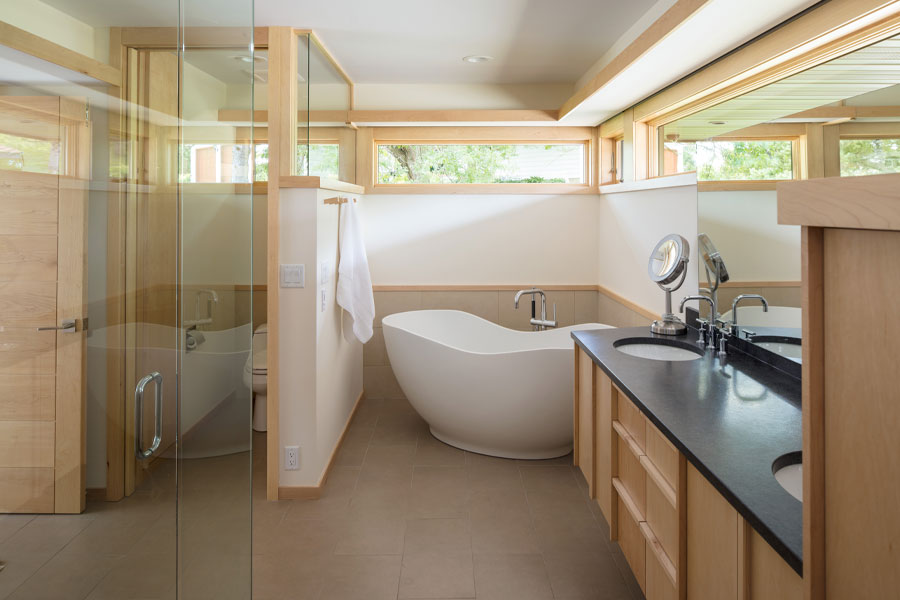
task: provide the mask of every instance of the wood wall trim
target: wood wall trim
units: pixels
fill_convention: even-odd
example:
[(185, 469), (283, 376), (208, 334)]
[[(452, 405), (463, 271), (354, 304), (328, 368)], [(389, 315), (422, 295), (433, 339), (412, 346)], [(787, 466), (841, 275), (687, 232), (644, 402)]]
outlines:
[(533, 287), (548, 291), (599, 291), (600, 286), (592, 284), (552, 284), (544, 285), (524, 284), (520, 285), (504, 284), (495, 285), (475, 284), (435, 284), (431, 285), (373, 285), (373, 291), (378, 292), (428, 291), (516, 291)]
[(0, 43), (5, 46), (80, 73), (117, 87), (122, 85), (122, 73), (118, 68), (101, 62), (4, 22), (0, 20)]
[(660, 314), (645, 308), (629, 300), (607, 288), (599, 284), (598, 289), (600, 293), (648, 319), (655, 320), (660, 318)]
[(677, 119), (759, 88), (900, 32), (900, 4), (894, 0), (830, 0), (808, 13), (773, 30), (758, 40), (712, 63), (672, 86), (635, 106), (635, 119), (657, 125)]
[(283, 189), (297, 188), (312, 189), (322, 189), (353, 194), (362, 194), (366, 191), (364, 187), (358, 185), (316, 176), (302, 176), (292, 175), (290, 176), (280, 176), (278, 179), (278, 186)]
[(862, 229), (900, 230), (900, 174), (890, 174), (858, 177), (834, 177), (778, 183), (778, 220), (779, 224)]
[[(183, 31), (185, 45), (189, 47), (239, 47), (246, 48), (251, 41), (248, 27), (185, 27)], [(139, 48), (176, 48), (179, 40), (179, 32), (177, 27), (122, 27), (121, 32), (121, 41), (124, 46)], [(253, 42), (256, 49), (264, 49), (268, 47), (269, 41), (269, 27), (255, 27), (253, 33)]]
[(695, 13), (707, 4), (708, 0), (677, 0), (674, 5), (662, 15), (638, 37), (588, 82), (563, 104), (559, 111), (559, 118), (563, 118), (639, 59), (664, 39)]
[(374, 127), (374, 143), (457, 143), (461, 141), (501, 143), (538, 143), (547, 141), (580, 143), (589, 142), (593, 139), (593, 127), (561, 126), (455, 126), (443, 127), (416, 126), (412, 127)]
[[(280, 222), (280, 178), (292, 174), (296, 143), (297, 87), (294, 76), (297, 72), (297, 37), (290, 27), (273, 27), (268, 30), (269, 40), (269, 179), (267, 185), (268, 199), (267, 208), (267, 282), (274, 290), (278, 290), (279, 272)], [(280, 444), (279, 381), (279, 293), (267, 294), (267, 320), (269, 327), (267, 342), (267, 361), (268, 371), (267, 394), (267, 476), (266, 495), (268, 500), (277, 500), (281, 494), (279, 486)]]
[(498, 184), (376, 184), (366, 192), (370, 194), (409, 195), (423, 194), (446, 195), (464, 195), (469, 194), (486, 195), (493, 194), (516, 195), (596, 195), (598, 192), (596, 187), (586, 184), (518, 183)]
[[(800, 281), (736, 281), (732, 280), (727, 282), (720, 284), (720, 288), (746, 288), (750, 287), (754, 288), (771, 287), (781, 288), (794, 287), (800, 287), (803, 283)], [(704, 287), (702, 283), (700, 287)]]
[(778, 181), (773, 180), (769, 181), (759, 180), (761, 181), (697, 181), (698, 192), (742, 191), (775, 191)]
[(802, 294), (802, 325), (803, 329), (801, 409), (803, 465), (803, 531), (802, 535), (804, 594), (805, 600), (824, 600), (825, 596), (825, 474), (825, 409), (824, 296), (824, 229), (804, 226), (801, 231), (802, 262), (801, 267), (804, 284)]

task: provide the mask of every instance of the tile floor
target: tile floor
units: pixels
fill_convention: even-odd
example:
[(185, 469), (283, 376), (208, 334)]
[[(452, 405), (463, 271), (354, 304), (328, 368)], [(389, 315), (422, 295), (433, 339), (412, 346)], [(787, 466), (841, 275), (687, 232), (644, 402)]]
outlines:
[[(584, 480), (571, 463), (571, 456), (547, 461), (504, 460), (461, 451), (435, 440), (406, 400), (367, 400), (359, 409), (320, 500), (268, 502), (264, 501), (264, 456), (254, 456), (254, 600), (383, 600), (442, 599), (517, 600), (631, 600), (643, 597), (617, 546), (608, 542), (608, 529), (587, 496)], [(254, 447), (265, 447), (258, 439)]]
[[(527, 600), (562, 599), (634, 600), (642, 597), (618, 547), (608, 542), (607, 526), (587, 497), (584, 481), (569, 457), (546, 461), (513, 461), (467, 453), (438, 442), (405, 400), (366, 400), (359, 410), (319, 500), (269, 502), (265, 500), (265, 434), (255, 434), (252, 478), (253, 510), (252, 582), (254, 600), (434, 599)], [(163, 461), (133, 496), (119, 503), (89, 502), (85, 514), (70, 516), (0, 515), (0, 558), (7, 566), (0, 574), (0, 600), (172, 600), (175, 596), (175, 547), (178, 542), (183, 560), (180, 598), (187, 600), (246, 600), (250, 591), (249, 456), (242, 454), (183, 462), (179, 538), (176, 543), (175, 461)]]

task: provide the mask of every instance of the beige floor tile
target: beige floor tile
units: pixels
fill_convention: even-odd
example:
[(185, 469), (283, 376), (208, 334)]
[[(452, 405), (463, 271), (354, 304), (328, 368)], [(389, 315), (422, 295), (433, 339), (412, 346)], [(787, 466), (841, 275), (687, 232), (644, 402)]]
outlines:
[(409, 514), (410, 518), (428, 518), (459, 517), (466, 515), (466, 506), (468, 494), (466, 469), (462, 467), (442, 467), (416, 466), (414, 472), (410, 497), (410, 503)]
[(604, 600), (623, 599), (629, 597), (629, 592), (610, 553), (565, 552), (544, 554), (544, 561), (554, 594), (557, 598), (593, 600), (597, 599)]
[(467, 508), (470, 519), (478, 518), (486, 520), (498, 518), (504, 515), (515, 515), (530, 518), (531, 513), (525, 489), (508, 487), (499, 487), (474, 490), (470, 492), (467, 502)]
[(415, 444), (420, 436), (428, 431), (425, 421), (417, 413), (396, 411), (389, 415), (382, 413), (378, 418), (370, 444), (374, 446)]
[(35, 518), (35, 515), (27, 514), (20, 515), (16, 514), (9, 514), (5, 515), (0, 515), (0, 543), (1, 543), (17, 532)]
[(342, 524), (340, 536), (334, 549), (335, 555), (398, 555), (403, 553), (404, 540), (407, 522), (404, 517), (387, 517), (380, 515), (355, 518)]
[(537, 554), (508, 555), (504, 554), (490, 554), (484, 555), (476, 554), (474, 560), (475, 582), (478, 600), (552, 600), (554, 596), (544, 565), (543, 558)]
[(466, 460), (464, 451), (444, 443), (429, 435), (421, 435), (418, 440), (414, 462), (415, 465), (427, 466), (450, 466), (461, 467), (465, 465)]
[(593, 517), (589, 505), (589, 500), (573, 481), (573, 488), (548, 486), (543, 489), (527, 491), (528, 504), (532, 514), (536, 518), (580, 518), (587, 519)]
[(368, 441), (356, 442), (345, 441), (337, 453), (335, 461), (335, 466), (362, 466), (366, 452), (369, 446)]
[(536, 517), (533, 522), (535, 534), (539, 548), (542, 553), (569, 552), (579, 551), (587, 553), (608, 551), (607, 539), (593, 517), (585, 518), (564, 516), (562, 517)]
[(396, 600), (400, 576), (401, 556), (337, 556), (325, 571), (324, 584), (318, 600)]
[(534, 466), (530, 467), (522, 467), (521, 472), (524, 486), (527, 491), (574, 491), (578, 490), (577, 483), (571, 468), (564, 466)]
[(396, 470), (401, 469), (408, 470), (410, 477), (416, 451), (416, 442), (391, 445), (374, 445), (369, 447), (364, 461), (362, 466), (366, 473), (374, 471)]
[(299, 560), (294, 554), (276, 555), (254, 556), (253, 561), (253, 600), (317, 600), (325, 579), (324, 569), (330, 564), (331, 556), (325, 557), (325, 560), (311, 560), (305, 557)]
[(524, 487), (519, 469), (514, 463), (506, 464), (496, 464), (487, 463), (483, 464), (467, 465), (468, 484), (470, 491), (477, 490), (504, 488), (523, 491)]
[(476, 516), (471, 518), (471, 538), (473, 552), (477, 554), (536, 554), (539, 550), (533, 525), (530, 516), (520, 513), (506, 513), (502, 511), (498, 511), (490, 517)]
[(459, 518), (449, 519), (410, 519), (407, 523), (404, 547), (404, 553), (422, 553), (427, 552), (460, 553), (470, 552), (472, 548), (471, 544), (469, 523), (467, 519)]
[(422, 309), (435, 309), (458, 310), (473, 314), (494, 323), (499, 323), (498, 300), (498, 292), (494, 291), (424, 291), (421, 298)]
[(298, 519), (321, 519), (325, 518), (338, 519), (346, 516), (349, 509), (350, 500), (355, 489), (361, 468), (357, 467), (335, 466), (330, 473), (321, 494), (320, 498), (313, 500), (298, 500), (293, 502), (285, 517), (286, 522)]
[(475, 598), (475, 592), (472, 552), (458, 553), (424, 552), (425, 553), (403, 554), (403, 560), (398, 599), (416, 598)]
[(257, 528), (254, 533), (254, 554), (261, 555), (279, 555), (292, 553), (302, 555), (316, 555), (324, 553), (328, 554), (332, 553), (343, 532), (344, 523), (340, 520), (314, 519), (298, 519), (289, 521), (285, 519), (281, 524), (268, 528)]
[(174, 553), (156, 554), (140, 554), (132, 553), (127, 556), (120, 565), (110, 571), (91, 592), (87, 597), (90, 600), (133, 600), (165, 597), (175, 586), (176, 559)]

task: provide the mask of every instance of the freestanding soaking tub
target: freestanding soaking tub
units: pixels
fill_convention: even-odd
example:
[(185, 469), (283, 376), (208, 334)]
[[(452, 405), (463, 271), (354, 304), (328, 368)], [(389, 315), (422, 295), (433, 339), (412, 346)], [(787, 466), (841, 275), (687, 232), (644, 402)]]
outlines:
[(510, 330), (466, 312), (450, 310), (421, 310), (388, 315), (382, 322), (388, 354), (397, 380), (412, 405), (429, 425), (432, 434), (443, 442), (469, 451), (506, 458), (541, 459), (566, 455), (571, 451), (573, 440), (573, 341), (570, 335), (573, 330), (609, 328), (605, 325), (590, 323), (538, 332)]

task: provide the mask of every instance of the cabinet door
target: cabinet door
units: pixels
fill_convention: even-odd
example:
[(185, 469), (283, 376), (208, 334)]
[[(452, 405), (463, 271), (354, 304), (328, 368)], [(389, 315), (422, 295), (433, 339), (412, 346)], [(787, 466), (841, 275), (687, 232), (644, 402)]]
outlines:
[(802, 600), (804, 595), (802, 579), (755, 530), (743, 521), (746, 533), (747, 547), (746, 552), (749, 563), (749, 576), (747, 584), (749, 591), (746, 597), (750, 600), (766, 600), (776, 598), (780, 600)]
[(736, 511), (694, 467), (689, 465), (687, 469), (687, 598), (729, 600), (738, 598), (739, 575), (738, 570), (738, 530), (739, 516)]
[(612, 511), (613, 501), (611, 479), (612, 475), (611, 466), (611, 455), (612, 433), (611, 424), (612, 406), (615, 390), (611, 380), (600, 368), (595, 365), (595, 389), (594, 400), (596, 408), (594, 431), (594, 439), (595, 479), (594, 486), (596, 501), (608, 523), (612, 523)]
[(594, 467), (595, 463), (594, 452), (594, 430), (595, 414), (594, 391), (594, 364), (591, 358), (586, 353), (576, 346), (576, 352), (575, 421), (576, 432), (575, 441), (575, 459), (588, 484), (590, 497), (595, 497), (594, 483)]

